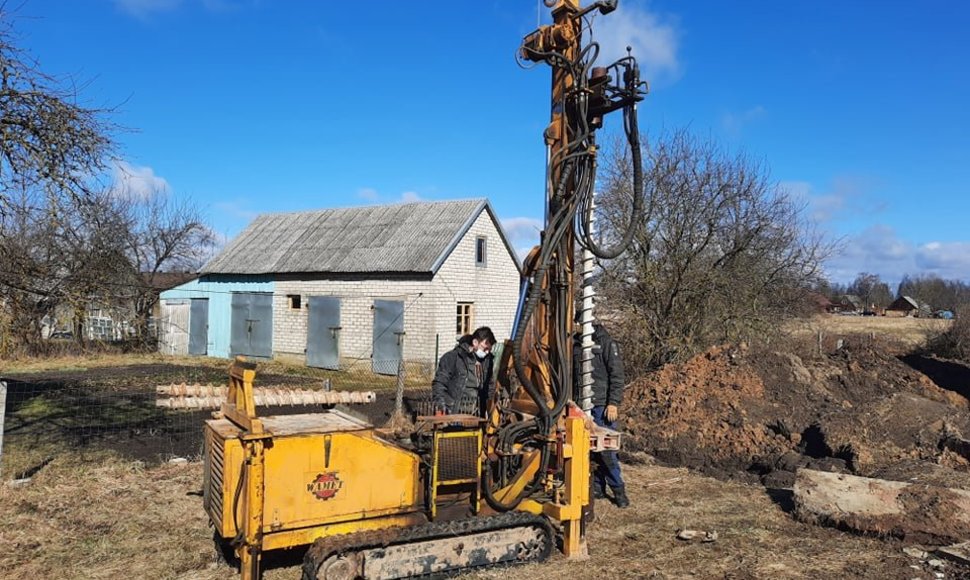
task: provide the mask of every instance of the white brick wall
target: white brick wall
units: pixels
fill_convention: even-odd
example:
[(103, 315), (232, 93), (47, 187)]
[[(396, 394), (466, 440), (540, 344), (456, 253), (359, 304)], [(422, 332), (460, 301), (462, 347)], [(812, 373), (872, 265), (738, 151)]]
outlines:
[[(340, 357), (347, 362), (359, 358), (364, 365), (371, 357), (373, 336), (373, 302), (375, 298), (403, 301), (405, 306), (404, 323), (405, 336), (404, 357), (410, 361), (433, 361), (436, 336), (440, 342), (439, 355), (453, 348), (456, 335), (456, 302), (471, 302), (475, 303), (472, 328), (483, 325), (490, 326), (500, 341), (509, 337), (517, 303), (519, 288), (519, 273), (487, 211), (483, 211), (476, 221), (446, 260), (432, 280), (317, 280), (277, 281), (274, 298), (273, 350), (277, 356), (304, 357), (306, 345), (308, 297), (315, 295), (341, 297)], [(485, 267), (475, 266), (475, 240), (479, 235), (487, 238), (487, 258)], [(301, 310), (290, 309), (287, 295), (297, 294), (301, 295)]]
[[(456, 302), (474, 302), (472, 328), (489, 325), (499, 341), (509, 339), (518, 299), (520, 275), (513, 259), (502, 242), (494, 223), (487, 212), (483, 211), (465, 236), (440, 268), (432, 283), (435, 287), (438, 298), (435, 317), (441, 321), (440, 332), (442, 344), (454, 345), (456, 321)], [(476, 266), (476, 238), (483, 235), (487, 240), (486, 267)]]

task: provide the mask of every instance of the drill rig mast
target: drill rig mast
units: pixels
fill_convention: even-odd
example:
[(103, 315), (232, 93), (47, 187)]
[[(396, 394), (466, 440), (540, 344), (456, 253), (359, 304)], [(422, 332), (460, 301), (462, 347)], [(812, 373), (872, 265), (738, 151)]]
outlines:
[[(550, 554), (558, 530), (566, 557), (583, 557), (585, 550), (583, 517), (590, 505), (590, 451), (618, 448), (617, 434), (594, 428), (582, 400), (574, 403), (572, 337), (576, 243), (600, 258), (618, 257), (632, 237), (632, 226), (612, 248), (599, 247), (590, 231), (597, 153), (595, 134), (606, 114), (621, 109), (634, 167), (633, 220), (640, 214), (642, 183), (635, 107), (646, 92), (635, 59), (629, 55), (605, 67), (593, 67), (600, 46), (581, 37), (587, 18), (594, 10), (606, 15), (616, 8), (616, 0), (601, 0), (583, 9), (577, 0), (543, 0), (552, 11), (553, 23), (526, 36), (520, 49), (520, 59), (552, 66), (551, 122), (543, 134), (547, 148), (546, 220), (541, 242), (527, 257), (521, 298), (513, 332), (499, 363), (497, 390), (486, 418), (470, 415), (419, 416), (409, 440), (392, 439), (369, 423), (335, 409), (312, 414), (259, 417), (254, 400), (255, 365), (240, 360), (232, 365), (226, 404), (205, 425), (204, 506), (216, 531), (216, 540), (236, 552), (243, 580), (258, 580), (263, 552), (308, 546), (303, 568), (303, 580), (384, 579), (449, 574), (469, 568), (543, 560)], [(591, 323), (590, 312), (583, 311), (583, 322)]]
[[(586, 17), (595, 10), (605, 15), (616, 9), (616, 0), (602, 0), (582, 9), (578, 0), (546, 0), (546, 6), (552, 8), (553, 25), (541, 27), (524, 39), (518, 56), (530, 62), (543, 62), (552, 67), (551, 121), (543, 134), (547, 148), (546, 195), (546, 220), (540, 246), (533, 250), (525, 261), (524, 287), (511, 343), (504, 353), (498, 377), (511, 392), (514, 381), (519, 385), (508, 404), (498, 400), (486, 433), (490, 450), (483, 483), (485, 498), (498, 511), (517, 509), (545, 514), (562, 524), (564, 552), (568, 557), (584, 553), (581, 507), (588, 505), (589, 456), (574, 448), (568, 459), (563, 449), (577, 444), (573, 432), (580, 429), (577, 421), (585, 421), (583, 429), (591, 429), (589, 391), (590, 351), (584, 351), (580, 392), (574, 394), (572, 326), (576, 284), (575, 257), (576, 241), (595, 256), (606, 259), (620, 256), (632, 238), (633, 222), (615, 247), (603, 248), (592, 238), (591, 227), (597, 157), (596, 130), (602, 127), (605, 114), (622, 109), (624, 127), (633, 162), (633, 220), (641, 214), (642, 180), (636, 106), (646, 93), (635, 58), (629, 55), (605, 67), (593, 67), (600, 50), (596, 42), (583, 42), (582, 33)], [(594, 428), (591, 437), (594, 450), (608, 448), (615, 442), (609, 434)], [(592, 313), (585, 308), (581, 317), (586, 335), (591, 334)]]

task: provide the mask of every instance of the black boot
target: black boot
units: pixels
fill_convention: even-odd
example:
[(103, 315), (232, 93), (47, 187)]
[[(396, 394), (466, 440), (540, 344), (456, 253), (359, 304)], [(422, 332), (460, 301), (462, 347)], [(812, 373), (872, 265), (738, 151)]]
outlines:
[(617, 507), (621, 508), (625, 508), (629, 506), (630, 502), (625, 492), (625, 487), (616, 487), (618, 488), (613, 488), (614, 502)]
[(605, 499), (607, 498), (605, 490), (602, 486), (593, 486), (593, 498), (599, 500)]

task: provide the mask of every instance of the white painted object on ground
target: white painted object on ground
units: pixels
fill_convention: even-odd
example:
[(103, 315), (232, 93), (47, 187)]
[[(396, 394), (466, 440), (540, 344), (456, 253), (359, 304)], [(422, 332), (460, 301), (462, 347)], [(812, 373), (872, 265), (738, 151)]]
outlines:
[(2, 462), (3, 440), (4, 422), (7, 388), (7, 383), (3, 381), (0, 381), (0, 477), (2, 477)]

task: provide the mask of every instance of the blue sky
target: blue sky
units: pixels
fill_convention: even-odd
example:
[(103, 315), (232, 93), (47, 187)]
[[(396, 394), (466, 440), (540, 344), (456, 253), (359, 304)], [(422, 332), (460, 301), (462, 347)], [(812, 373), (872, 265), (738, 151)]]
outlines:
[[(118, 107), (113, 120), (130, 129), (120, 135), (122, 161), (117, 171), (134, 187), (156, 187), (196, 200), (219, 233), (231, 238), (257, 213), (402, 201), (489, 197), (519, 249), (534, 244), (543, 214), (543, 129), (547, 119), (548, 69), (521, 70), (512, 59), (521, 37), (537, 25), (537, 1), (332, 2), (248, 0), (30, 0), (17, 10), (20, 41), (50, 73), (69, 76), (83, 84), (82, 103)], [(836, 1), (685, 2), (620, 0), (620, 10), (593, 23), (607, 55), (632, 45), (652, 89), (640, 112), (641, 130), (648, 133), (685, 126), (766, 161), (774, 179), (804, 199), (822, 229), (844, 240), (844, 252), (826, 264), (831, 278), (845, 282), (861, 271), (876, 272), (893, 283), (904, 273), (930, 273), (970, 280), (970, 196), (966, 195), (970, 168), (970, 4), (964, 2)]]

